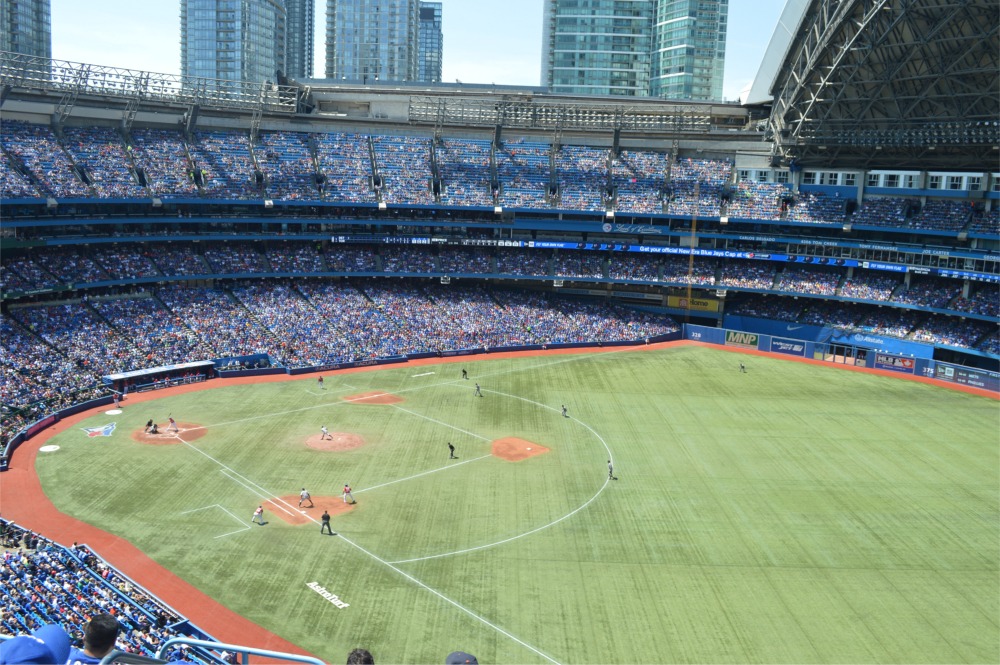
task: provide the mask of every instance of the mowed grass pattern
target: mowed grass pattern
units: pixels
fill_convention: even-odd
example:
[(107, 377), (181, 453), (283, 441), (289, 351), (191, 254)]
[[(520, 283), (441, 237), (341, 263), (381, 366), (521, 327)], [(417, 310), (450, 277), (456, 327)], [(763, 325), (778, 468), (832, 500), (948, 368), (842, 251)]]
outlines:
[[(60, 510), (132, 541), (156, 560), (224, 604), (330, 662), (341, 662), (352, 647), (365, 646), (383, 663), (440, 663), (451, 650), (466, 650), (485, 663), (936, 663), (1000, 661), (1000, 410), (996, 401), (923, 384), (764, 357), (746, 357), (710, 348), (682, 347), (661, 350), (469, 361), (470, 381), (459, 380), (460, 366), (410, 367), (328, 376), (324, 392), (311, 380), (218, 388), (126, 408), (122, 416), (90, 418), (85, 427), (119, 422), (112, 439), (89, 439), (76, 430), (55, 437), (62, 450), (37, 459), (44, 489)], [(291, 495), (305, 485), (315, 496), (338, 495), (345, 481), (355, 488), (356, 510), (333, 520), (339, 538), (320, 536), (318, 523), (292, 527), (268, 512), (268, 526), (245, 528), (254, 507), (268, 496)], [(151, 417), (162, 423), (171, 412), (179, 421), (206, 424), (206, 435), (189, 445), (144, 446), (127, 436)], [(347, 452), (323, 452), (302, 445), (324, 423), (331, 431), (360, 433), (369, 444)], [(515, 463), (489, 456), (491, 440), (518, 436), (550, 448), (551, 452)], [(339, 398), (369, 390), (387, 391), (406, 399), (399, 406), (350, 404)], [(316, 581), (351, 605), (340, 610), (305, 586)], [(606, 481), (609, 450), (620, 480)], [(460, 460), (449, 460), (446, 441), (455, 443)], [(484, 398), (473, 397), (473, 382), (482, 383)]]

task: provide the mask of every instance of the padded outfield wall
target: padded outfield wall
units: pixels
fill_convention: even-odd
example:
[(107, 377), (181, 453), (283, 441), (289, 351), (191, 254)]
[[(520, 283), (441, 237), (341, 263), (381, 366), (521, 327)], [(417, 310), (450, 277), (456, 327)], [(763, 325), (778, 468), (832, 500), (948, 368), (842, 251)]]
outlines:
[[(783, 322), (756, 320), (772, 324), (771, 330), (783, 333), (778, 334), (685, 324), (683, 334), (685, 339), (737, 349), (776, 354), (856, 366), (937, 380), (946, 383), (974, 388), (1000, 394), (1000, 373), (937, 361), (932, 358), (934, 347), (901, 340), (886, 340), (881, 336), (858, 333), (848, 335), (834, 329), (818, 326), (787, 324)], [(919, 354), (904, 351), (919, 350)]]

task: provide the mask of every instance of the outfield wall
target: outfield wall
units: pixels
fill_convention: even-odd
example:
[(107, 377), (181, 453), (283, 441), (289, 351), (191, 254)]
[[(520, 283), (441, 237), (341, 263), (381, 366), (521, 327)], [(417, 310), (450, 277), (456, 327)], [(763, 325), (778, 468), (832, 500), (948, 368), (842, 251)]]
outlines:
[[(771, 328), (787, 334), (779, 335), (748, 331), (684, 324), (684, 339), (738, 349), (810, 359), (867, 368), (932, 379), (948, 384), (965, 386), (1000, 394), (1000, 373), (937, 361), (925, 354), (918, 355), (901, 352), (901, 349), (920, 346), (933, 352), (933, 348), (911, 342), (881, 346), (882, 337), (859, 334), (829, 336), (823, 341), (822, 327), (789, 325), (782, 322), (769, 322), (775, 325)], [(804, 338), (790, 335), (799, 332), (800, 327)]]

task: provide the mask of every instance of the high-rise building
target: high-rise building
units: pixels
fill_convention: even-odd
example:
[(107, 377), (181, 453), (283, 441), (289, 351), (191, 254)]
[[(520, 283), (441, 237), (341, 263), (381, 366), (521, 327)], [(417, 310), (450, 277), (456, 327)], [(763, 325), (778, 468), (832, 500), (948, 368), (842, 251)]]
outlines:
[(181, 0), (181, 70), (183, 76), (238, 82), (252, 82), (275, 81), (277, 71), (286, 72), (286, 12), (284, 0)]
[(286, 75), (293, 79), (312, 78), (313, 74), (314, 52), (314, 28), (315, 0), (284, 0), (286, 8)]
[(649, 92), (653, 0), (547, 0), (543, 12), (543, 40), (542, 85), (554, 93), (634, 96), (647, 96)]
[(658, 0), (653, 25), (653, 39), (654, 47), (650, 80), (650, 95), (661, 98), (721, 101), (722, 95), (729, 0)]
[(418, 55), (418, 80), (422, 82), (441, 82), (442, 78), (443, 48), (442, 10), (442, 3), (438, 1), (430, 1), (420, 0), (419, 5), (419, 32)]
[(545, 0), (543, 34), (542, 84), (554, 93), (610, 95), (721, 101), (728, 0)]
[(326, 49), (326, 78), (345, 79), (370, 83), (377, 81), (415, 81), (418, 73), (419, 0), (327, 0)]
[(0, 50), (51, 59), (52, 55), (51, 41), (50, 0), (0, 0)]

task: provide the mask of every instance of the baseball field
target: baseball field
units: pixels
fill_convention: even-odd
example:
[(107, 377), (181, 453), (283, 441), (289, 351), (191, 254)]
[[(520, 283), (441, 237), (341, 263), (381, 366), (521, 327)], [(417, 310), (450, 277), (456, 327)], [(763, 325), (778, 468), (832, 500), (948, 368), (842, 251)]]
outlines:
[[(401, 366), (324, 377), (237, 385), (216, 381), (199, 391), (125, 404), (121, 414), (97, 413), (46, 441), (59, 449), (37, 454), (36, 467), (43, 491), (60, 511), (130, 542), (159, 564), (235, 612), (329, 663), (343, 662), (351, 647), (368, 647), (378, 663), (442, 663), (449, 652), (463, 649), (485, 663), (961, 663), (1000, 662), (1000, 409), (996, 400), (930, 385), (825, 366), (684, 345), (657, 350), (623, 350)], [(142, 431), (148, 418), (164, 429), (173, 416), (179, 432), (149, 436)], [(334, 536), (320, 534), (320, 514), (331, 512)], [(111, 436), (90, 437), (83, 430), (113, 424)], [(256, 506), (263, 505), (266, 525), (250, 523)], [(298, 506), (302, 487), (310, 492), (313, 506)], [(350, 484), (356, 504), (344, 503), (343, 485)], [(198, 624), (199, 610), (174, 604)]]

